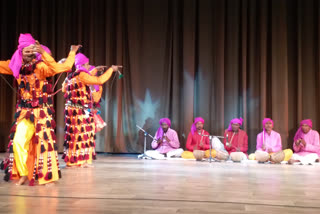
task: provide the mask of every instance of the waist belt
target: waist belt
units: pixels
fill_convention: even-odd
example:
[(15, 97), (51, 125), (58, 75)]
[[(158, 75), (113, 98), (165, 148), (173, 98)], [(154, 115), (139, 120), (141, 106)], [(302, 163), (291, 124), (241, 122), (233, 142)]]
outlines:
[(17, 105), (20, 106), (22, 108), (28, 108), (32, 109), (39, 108), (43, 108), (47, 107), (49, 108), (53, 106), (54, 105), (49, 105), (48, 103), (44, 103), (40, 105), (41, 104), (34, 105), (33, 106), (32, 101), (31, 99), (29, 100), (21, 100), (19, 104)]
[(68, 102), (64, 105), (67, 106), (68, 106), (80, 109), (89, 109), (88, 105), (84, 105), (84, 106), (79, 104), (75, 104), (70, 102)]

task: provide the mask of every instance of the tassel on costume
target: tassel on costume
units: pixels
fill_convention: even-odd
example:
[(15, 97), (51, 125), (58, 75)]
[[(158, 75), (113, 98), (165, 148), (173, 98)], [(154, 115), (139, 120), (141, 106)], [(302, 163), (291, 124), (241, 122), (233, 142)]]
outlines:
[(43, 103), (47, 103), (48, 101), (48, 99), (45, 95), (43, 98)]
[(47, 140), (49, 139), (47, 134), (46, 131), (44, 131), (43, 136), (44, 139)]
[(54, 130), (56, 127), (56, 123), (54, 119), (52, 119), (51, 122), (51, 126)]
[(53, 129), (51, 129), (50, 133), (51, 131), (51, 136), (53, 141), (56, 141), (56, 137), (55, 133)]
[(45, 113), (42, 108), (40, 111), (40, 118), (42, 118), (42, 119), (46, 117)]
[(49, 96), (47, 100), (49, 100), (46, 102), (50, 105), (54, 104), (53, 103), (53, 100), (51, 96)]
[(31, 114), (30, 110), (28, 110), (25, 115), (25, 118), (28, 119), (30, 118)]
[(48, 152), (52, 152), (53, 150), (52, 144), (50, 143), (48, 143)]
[(47, 128), (51, 128), (51, 124), (49, 120), (47, 120), (46, 123)]
[(45, 147), (43, 143), (43, 141), (41, 141), (41, 153), (44, 153), (46, 151)]
[(21, 111), (19, 111), (15, 113), (14, 118), (16, 121), (17, 117), (18, 119), (21, 113)]
[(34, 116), (33, 111), (30, 116), (30, 120), (33, 124), (34, 122)]

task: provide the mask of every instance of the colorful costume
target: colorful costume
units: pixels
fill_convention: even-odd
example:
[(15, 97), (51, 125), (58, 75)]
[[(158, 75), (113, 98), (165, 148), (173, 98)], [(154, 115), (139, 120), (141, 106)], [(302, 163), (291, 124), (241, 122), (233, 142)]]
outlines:
[(105, 123), (100, 115), (100, 109), (99, 111), (100, 106), (100, 102), (103, 90), (102, 86), (99, 86), (98, 90), (93, 86), (90, 87), (92, 99), (93, 105), (91, 111), (93, 115), (94, 119), (95, 131), (96, 133), (102, 130), (106, 125), (106, 123)]
[(65, 94), (64, 96), (66, 100), (65, 111), (65, 132), (64, 153), (63, 158), (67, 165), (68, 166), (80, 166), (84, 164), (91, 164), (93, 159), (96, 159), (95, 146), (95, 127), (93, 114), (91, 110), (93, 106), (93, 99), (91, 95), (90, 85), (97, 85), (94, 87), (98, 87), (106, 82), (111, 76), (113, 72), (112, 68), (110, 68), (103, 74), (99, 77), (91, 75), (90, 71), (81, 66), (90, 60), (82, 54), (77, 54), (75, 63), (77, 70), (69, 74), (62, 86), (62, 90)]
[(75, 52), (71, 51), (65, 63), (59, 65), (48, 53), (44, 52), (41, 57), (43, 61), (39, 61), (35, 59), (31, 62), (27, 64), (22, 64), (22, 49), (36, 43), (30, 34), (21, 34), (19, 38), (19, 44), (18, 49), (10, 60), (0, 62), (0, 73), (12, 75), (17, 79), (18, 85), (18, 95), (17, 108), (10, 133), (9, 152), (10, 153), (7, 171), (5, 178), (8, 182), (9, 178), (16, 179), (22, 176), (27, 176), (30, 181), (29, 185), (33, 185), (35, 180), (38, 180), (39, 184), (43, 184), (58, 180), (62, 176), (59, 168), (55, 130), (55, 122), (53, 118), (54, 113), (51, 82), (47, 78), (59, 73), (67, 71), (71, 69), (74, 62)]

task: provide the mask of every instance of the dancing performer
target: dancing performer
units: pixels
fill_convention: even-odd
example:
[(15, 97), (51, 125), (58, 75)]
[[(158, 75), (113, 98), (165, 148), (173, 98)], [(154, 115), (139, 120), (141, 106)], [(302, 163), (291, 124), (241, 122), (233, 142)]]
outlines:
[[(119, 67), (114, 65), (111, 67), (99, 77), (91, 74), (99, 71), (104, 70), (105, 66), (100, 66), (95, 68), (89, 64), (89, 59), (83, 54), (80, 53), (76, 55), (75, 66), (77, 67), (75, 72), (70, 73), (64, 82), (62, 87), (66, 101), (65, 110), (65, 132), (64, 153), (63, 158), (67, 165), (68, 166), (76, 166), (87, 167), (91, 164), (93, 159), (96, 159), (95, 146), (95, 127), (93, 113), (89, 111), (93, 107), (92, 96), (90, 86), (93, 85), (97, 89), (111, 77), (112, 73), (118, 71)], [(92, 71), (94, 69), (97, 71)]]
[[(14, 76), (18, 83), (18, 99), (17, 108), (10, 133), (9, 154), (9, 162), (6, 171), (5, 180), (15, 179), (19, 179), (18, 185), (24, 184), (29, 178), (30, 182), (29, 185), (34, 185), (36, 179), (39, 184), (46, 184), (58, 180), (61, 175), (59, 167), (56, 140), (54, 131), (55, 123), (52, 116), (54, 111), (53, 107), (52, 88), (50, 82), (46, 79), (58, 73), (65, 72), (71, 69), (74, 62), (75, 53), (80, 46), (72, 46), (68, 58), (64, 64), (58, 65), (50, 55), (44, 51), (40, 44), (35, 41), (30, 34), (20, 34), (18, 48), (10, 60), (0, 62), (0, 73)], [(36, 59), (35, 51), (39, 51), (42, 61)]]

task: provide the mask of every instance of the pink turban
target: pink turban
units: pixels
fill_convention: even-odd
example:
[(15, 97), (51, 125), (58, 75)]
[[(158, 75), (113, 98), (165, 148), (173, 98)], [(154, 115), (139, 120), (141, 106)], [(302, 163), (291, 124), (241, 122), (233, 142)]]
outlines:
[[(78, 53), (75, 57), (75, 66), (77, 70), (84, 71), (89, 74), (92, 74), (89, 72), (95, 68), (94, 66), (90, 66), (89, 70), (86, 69), (82, 66), (85, 64), (89, 62), (89, 58), (87, 58), (84, 54), (80, 53)], [(98, 91), (99, 91), (99, 85), (94, 85), (95, 90)]]
[(31, 34), (20, 34), (19, 39), (19, 43), (18, 48), (13, 55), (9, 64), (10, 69), (13, 71), (13, 76), (16, 78), (18, 78), (22, 64), (23, 57), (22, 56), (22, 51), (24, 48), (29, 46), (35, 43), (35, 41)]
[(160, 126), (157, 131), (156, 138), (159, 139), (163, 137), (163, 130), (161, 126), (164, 122), (165, 123), (170, 127), (171, 127), (171, 122), (169, 118), (162, 118), (161, 120), (160, 118), (159, 124)]
[(263, 126), (263, 130), (265, 130), (265, 125), (267, 122), (271, 122), (273, 127), (274, 123), (272, 119), (268, 118), (264, 118), (264, 120), (262, 122)]
[[(47, 46), (41, 45), (41, 46), (45, 51), (46, 52), (51, 55), (51, 51)], [(39, 62), (41, 59), (41, 54), (37, 53), (36, 56), (36, 58)]]
[[(268, 118), (264, 118), (263, 122), (262, 120), (263, 128), (263, 133), (261, 134), (265, 135), (265, 125), (267, 122), (271, 122), (273, 126), (274, 124), (274, 123), (272, 119)], [(262, 138), (260, 138), (260, 142), (257, 142), (258, 144), (263, 145), (264, 141), (264, 137)]]
[(203, 118), (199, 117), (198, 117), (194, 119), (194, 122), (191, 127), (191, 132), (193, 136), (196, 130), (197, 130), (196, 125), (199, 121), (200, 122), (204, 124), (204, 122), (205, 122)]
[(311, 129), (313, 125), (312, 124), (312, 120), (310, 119), (304, 119), (306, 120), (302, 120), (300, 123), (300, 127), (304, 125), (308, 125)]
[(243, 119), (241, 117), (239, 118), (235, 118), (231, 120), (229, 124), (228, 131), (232, 131), (232, 124), (239, 124), (241, 127), (243, 123)]
[(301, 128), (303, 125), (308, 125), (311, 129), (312, 127), (312, 120), (310, 119), (306, 119), (304, 121), (303, 119), (300, 123), (300, 126), (298, 130), (295, 135), (294, 140), (295, 141), (299, 139), (303, 139), (304, 138), (304, 134)]
[(78, 53), (75, 57), (75, 65), (76, 69), (82, 69), (80, 70), (85, 69), (81, 66), (89, 62), (89, 58), (87, 58), (84, 54), (80, 53)]

